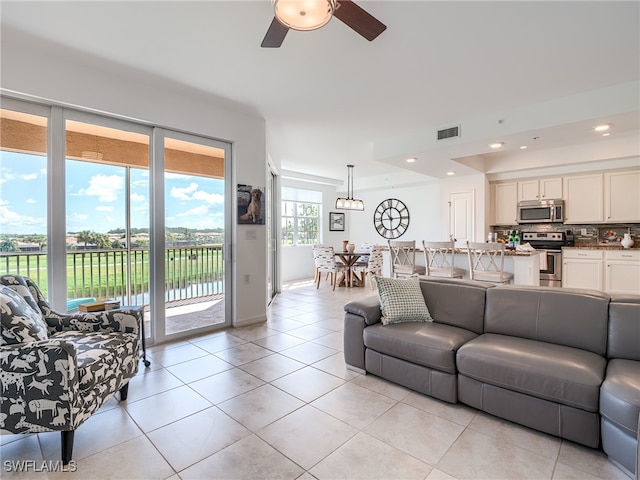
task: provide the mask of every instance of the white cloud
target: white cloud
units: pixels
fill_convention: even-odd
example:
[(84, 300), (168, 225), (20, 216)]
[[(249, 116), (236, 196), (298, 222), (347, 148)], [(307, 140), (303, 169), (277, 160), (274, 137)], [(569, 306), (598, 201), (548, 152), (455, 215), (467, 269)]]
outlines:
[(117, 200), (119, 191), (123, 190), (124, 186), (124, 177), (119, 175), (107, 175), (99, 174), (92, 177), (89, 181), (89, 187), (86, 189), (81, 189), (79, 192), (80, 195), (94, 196), (98, 197), (98, 201), (103, 202), (112, 202)]
[(204, 200), (208, 205), (219, 204), (224, 204), (224, 196), (220, 194), (205, 192), (207, 191), (198, 190), (199, 186), (197, 183), (193, 182), (187, 187), (182, 188), (174, 187), (170, 190), (170, 196), (182, 200)]
[(42, 217), (33, 217), (25, 215), (21, 215), (11, 210), (4, 205), (0, 207), (0, 223), (3, 227), (9, 231), (17, 229), (23, 232), (25, 227), (39, 227), (42, 229), (46, 229), (46, 219)]
[(210, 204), (224, 204), (224, 196), (219, 194), (213, 193), (209, 193), (202, 191), (196, 191), (193, 196), (194, 199), (203, 200)]
[(102, 205), (96, 207), (95, 210), (101, 212), (105, 212), (109, 211), (110, 212), (114, 210), (114, 207), (111, 205)]
[(24, 174), (20, 176), (21, 179), (27, 181), (33, 180), (37, 178), (38, 175), (35, 173), (30, 173), (28, 174)]
[(32, 198), (28, 198), (26, 201), (27, 204), (35, 204), (38, 202)]
[(177, 217), (196, 216), (195, 215), (199, 216), (206, 215), (208, 212), (208, 208), (206, 205), (202, 205), (192, 209), (176, 214)]
[(171, 188), (170, 193), (171, 197), (180, 199), (184, 200), (188, 200), (192, 199), (191, 193), (192, 194), (197, 191), (198, 187), (198, 183), (193, 182), (187, 187), (183, 188), (175, 187)]
[(130, 197), (131, 202), (142, 202), (146, 200), (146, 198), (144, 195), (133, 193), (132, 194), (131, 192)]

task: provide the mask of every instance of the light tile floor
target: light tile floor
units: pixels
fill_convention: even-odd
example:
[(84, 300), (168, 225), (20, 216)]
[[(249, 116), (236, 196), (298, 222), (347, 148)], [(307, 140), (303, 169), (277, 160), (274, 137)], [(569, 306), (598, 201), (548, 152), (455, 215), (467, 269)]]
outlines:
[(233, 329), (149, 349), (151, 364), (131, 381), (128, 400), (120, 405), (113, 397), (76, 432), (74, 455), (77, 472), (10, 472), (6, 462), (34, 459), (40, 468), (42, 461), (60, 459), (59, 433), (1, 436), (2, 478), (145, 479), (431, 479), (627, 479), (626, 475), (607, 460), (605, 454), (495, 418), (460, 404), (450, 405), (369, 375), (364, 376), (345, 369), (342, 353), (343, 304), (351, 300), (376, 293), (368, 288), (337, 288), (335, 293), (325, 281), (318, 290), (310, 281), (287, 289), (272, 302), (266, 324)]

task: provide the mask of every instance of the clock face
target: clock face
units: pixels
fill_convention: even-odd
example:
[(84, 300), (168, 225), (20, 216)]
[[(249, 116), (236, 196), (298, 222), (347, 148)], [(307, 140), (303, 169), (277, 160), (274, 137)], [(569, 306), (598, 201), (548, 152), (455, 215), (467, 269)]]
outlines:
[(379, 204), (374, 213), (374, 225), (378, 233), (383, 237), (387, 239), (395, 239), (403, 235), (408, 227), (409, 223), (409, 212), (407, 207), (402, 201), (395, 199), (387, 199)]

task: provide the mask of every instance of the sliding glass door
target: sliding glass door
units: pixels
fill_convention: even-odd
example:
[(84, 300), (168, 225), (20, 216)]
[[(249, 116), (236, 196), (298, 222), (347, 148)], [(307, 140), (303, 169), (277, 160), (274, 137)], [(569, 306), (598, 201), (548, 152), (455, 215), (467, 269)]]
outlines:
[(146, 333), (152, 343), (227, 326), (231, 323), (231, 302), (226, 301), (231, 284), (230, 253), (225, 245), (231, 245), (231, 209), (230, 144), (193, 135), (56, 106), (37, 105), (0, 96), (0, 274), (18, 274), (32, 277), (58, 311), (73, 311), (86, 301), (116, 300), (122, 305), (144, 305)]
[(227, 171), (229, 167), (229, 145), (209, 139), (165, 130), (163, 134), (164, 170), (164, 230), (165, 254), (164, 261), (165, 297), (165, 335), (169, 337), (210, 328), (230, 325), (229, 304), (226, 300), (230, 272), (227, 268), (225, 242), (229, 241), (227, 234), (230, 230), (228, 210), (230, 197)]
[(40, 287), (45, 295), (48, 295), (48, 274), (49, 270), (47, 248), (48, 221), (47, 216), (47, 186), (49, 178), (48, 157), (48, 124), (49, 108), (36, 105), (28, 105), (6, 101), (0, 109), (0, 274), (17, 274), (31, 277)]

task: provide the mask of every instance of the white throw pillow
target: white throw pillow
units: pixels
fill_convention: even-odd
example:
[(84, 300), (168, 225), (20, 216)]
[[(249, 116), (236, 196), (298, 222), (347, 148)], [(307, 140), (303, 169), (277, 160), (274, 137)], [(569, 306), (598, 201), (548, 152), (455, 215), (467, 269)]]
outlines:
[(404, 279), (400, 279), (374, 276), (374, 280), (377, 286), (381, 306), (382, 316), (381, 320), (384, 325), (403, 322), (429, 322), (433, 321), (427, 307), (420, 287), (419, 278), (416, 276), (411, 276)]

